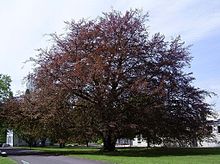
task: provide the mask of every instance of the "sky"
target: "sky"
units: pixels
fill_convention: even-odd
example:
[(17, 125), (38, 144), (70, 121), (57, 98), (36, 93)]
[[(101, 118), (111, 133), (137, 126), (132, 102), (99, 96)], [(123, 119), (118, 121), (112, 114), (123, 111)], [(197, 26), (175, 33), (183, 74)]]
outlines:
[(24, 62), (31, 57), (36, 57), (38, 48), (47, 48), (50, 44), (50, 37), (47, 35), (55, 32), (59, 34), (65, 33), (65, 21), (78, 20), (82, 18), (93, 19), (105, 12), (109, 12), (113, 9), (118, 10), (123, 12), (127, 10), (137, 8), (149, 13), (149, 21), (145, 23), (149, 28), (150, 35), (159, 32), (165, 35), (168, 40), (181, 34), (182, 39), (187, 45), (191, 45), (190, 52), (193, 59), (191, 63), (191, 68), (187, 70), (192, 72), (195, 78), (194, 85), (200, 88), (214, 92), (219, 95), (207, 100), (210, 103), (215, 104), (215, 110), (220, 111), (220, 23), (220, 0), (129, 0), (62, 0), (58, 1), (52, 0), (0, 0), (0, 73), (9, 75), (12, 79), (12, 91), (16, 94), (19, 90), (24, 91), (26, 87), (23, 78), (32, 70), (33, 66), (29, 63)]

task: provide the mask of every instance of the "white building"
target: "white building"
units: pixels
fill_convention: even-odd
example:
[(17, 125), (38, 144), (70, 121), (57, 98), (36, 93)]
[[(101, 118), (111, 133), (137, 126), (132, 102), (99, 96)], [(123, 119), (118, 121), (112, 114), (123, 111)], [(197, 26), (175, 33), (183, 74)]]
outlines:
[(19, 138), (16, 134), (14, 134), (13, 130), (7, 130), (6, 143), (7, 144), (11, 146), (11, 147), (18, 146), (27, 146), (27, 143), (23, 140)]
[(210, 122), (210, 129), (212, 132), (212, 137), (209, 138), (204, 140), (201, 144), (201, 145), (198, 146), (203, 147), (220, 147), (220, 119), (217, 119), (217, 120)]
[[(198, 143), (198, 147), (220, 147), (220, 119), (218, 119), (216, 120), (210, 121), (210, 129), (212, 132), (212, 136), (208, 138), (204, 139), (204, 141), (200, 143)], [(148, 146), (147, 141), (141, 136), (143, 135), (139, 135), (132, 139), (118, 139), (116, 145), (118, 147), (146, 147)], [(166, 146), (177, 147), (179, 146), (172, 143), (167, 143)], [(154, 146), (159, 147), (165, 145), (163, 144), (159, 145), (151, 145)]]
[(116, 147), (147, 147), (148, 145), (147, 146), (147, 141), (141, 136), (143, 135), (138, 135), (133, 139), (128, 139), (122, 138), (124, 139), (118, 139), (116, 143)]
[(7, 144), (13, 147), (14, 145), (14, 135), (12, 130), (7, 130), (6, 144)]

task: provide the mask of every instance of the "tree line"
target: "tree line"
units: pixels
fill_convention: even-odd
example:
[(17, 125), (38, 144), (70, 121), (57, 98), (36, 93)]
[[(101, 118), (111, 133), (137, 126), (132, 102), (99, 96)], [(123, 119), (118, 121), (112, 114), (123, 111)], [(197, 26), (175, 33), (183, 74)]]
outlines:
[(148, 14), (144, 14), (139, 10), (130, 10), (123, 13), (113, 10), (93, 20), (82, 19), (78, 21), (67, 22), (67, 32), (62, 35), (52, 34), (53, 44), (49, 49), (40, 49), (38, 57), (31, 59), (35, 64), (34, 71), (26, 77), (31, 87), (22, 95), (8, 99), (5, 104), (2, 116), (9, 127), (14, 129), (21, 137), (31, 144), (38, 139), (44, 140), (48, 138), (61, 144), (68, 142), (81, 142), (86, 143), (102, 139), (104, 150), (111, 151), (115, 150), (116, 140), (120, 138), (133, 138), (140, 133), (150, 144), (159, 144), (163, 142), (176, 142), (190, 144), (194, 141), (200, 141), (211, 134), (207, 129), (208, 125), (207, 117), (213, 114), (212, 106), (205, 101), (206, 97), (212, 94), (191, 84), (194, 79), (192, 73), (186, 72), (186, 68), (190, 67), (191, 58), (188, 45), (187, 47), (179, 36), (168, 41), (160, 32), (150, 36), (146, 23), (148, 18)]

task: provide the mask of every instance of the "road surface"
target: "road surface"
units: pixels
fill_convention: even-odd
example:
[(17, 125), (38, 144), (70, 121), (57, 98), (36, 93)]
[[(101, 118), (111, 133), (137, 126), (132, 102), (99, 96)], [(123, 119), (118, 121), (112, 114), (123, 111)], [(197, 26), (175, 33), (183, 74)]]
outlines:
[(18, 162), (18, 164), (104, 164), (103, 162), (97, 161), (87, 160), (83, 159), (73, 158), (65, 156), (59, 155), (61, 156), (49, 155), (47, 153), (36, 151), (31, 150), (27, 149), (23, 149), (7, 147), (8, 148), (0, 148), (0, 152), (6, 152), (9, 157)]
[(28, 155), (24, 156), (8, 156), (19, 163), (17, 164), (104, 164), (104, 163), (97, 161), (88, 160), (75, 158), (68, 157), (62, 156), (51, 156), (33, 155)]

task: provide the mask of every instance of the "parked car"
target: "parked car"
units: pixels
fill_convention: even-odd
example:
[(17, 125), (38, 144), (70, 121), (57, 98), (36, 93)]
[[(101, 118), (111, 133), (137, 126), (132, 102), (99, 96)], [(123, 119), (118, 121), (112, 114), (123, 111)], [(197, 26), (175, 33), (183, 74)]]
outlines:
[(4, 143), (3, 142), (2, 147), (11, 147), (9, 144)]

